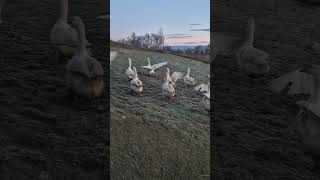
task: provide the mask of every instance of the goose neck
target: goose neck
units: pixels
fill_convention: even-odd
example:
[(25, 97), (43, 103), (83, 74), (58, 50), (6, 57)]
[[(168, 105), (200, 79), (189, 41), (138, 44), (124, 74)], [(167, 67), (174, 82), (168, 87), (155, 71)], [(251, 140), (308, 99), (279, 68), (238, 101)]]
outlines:
[(133, 69), (135, 77), (136, 79), (138, 75), (137, 76), (137, 71), (135, 67)]
[(167, 78), (168, 82), (170, 78), (170, 74), (168, 70), (167, 72)]
[(59, 19), (65, 21), (67, 21), (68, 15), (68, 0), (60, 0), (60, 10)]
[(254, 23), (254, 19), (252, 18), (251, 17), (248, 21), (248, 26), (246, 34), (246, 42), (244, 42), (248, 45), (251, 45), (252, 46), (254, 38), (254, 28), (255, 30)]
[(78, 24), (77, 29), (79, 37), (79, 39), (78, 52), (82, 54), (87, 54), (86, 45), (86, 41), (85, 28), (83, 24), (79, 25)]
[(6, 0), (0, 0), (0, 15), (1, 13)]

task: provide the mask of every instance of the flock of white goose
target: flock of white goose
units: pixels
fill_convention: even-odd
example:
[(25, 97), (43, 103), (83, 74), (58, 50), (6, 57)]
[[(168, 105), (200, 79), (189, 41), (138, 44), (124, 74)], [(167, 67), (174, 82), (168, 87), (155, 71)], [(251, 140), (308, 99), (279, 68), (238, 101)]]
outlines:
[[(214, 61), (216, 55), (236, 55), (234, 56), (239, 68), (243, 73), (251, 75), (256, 76), (262, 75), (268, 73), (270, 69), (270, 66), (267, 60), (269, 56), (268, 53), (256, 48), (253, 46), (255, 26), (254, 18), (250, 17), (248, 20), (248, 25), (243, 39), (238, 38), (214, 32), (212, 33), (213, 39), (211, 57)], [(236, 48), (235, 46), (236, 43)]]
[(68, 61), (66, 67), (66, 81), (68, 89), (74, 93), (80, 96), (87, 98), (91, 98), (98, 97), (102, 95), (104, 91), (104, 82), (103, 78), (104, 72), (103, 68), (99, 61), (94, 58), (88, 48), (92, 44), (87, 41), (85, 26), (81, 18), (77, 16), (72, 17), (71, 25), (69, 25), (68, 20), (68, 7), (69, 3), (68, 0), (59, 0), (60, 6), (59, 12), (60, 11), (59, 17), (51, 30), (50, 35), (50, 42), (52, 46), (56, 51), (57, 58), (60, 58), (61, 55), (65, 57), (71, 57)]
[[(300, 122), (298, 128), (299, 131), (302, 137), (303, 143), (311, 149), (315, 154), (320, 154), (320, 77), (320, 66), (312, 65), (308, 64), (299, 69), (274, 80), (269, 84), (269, 88), (275, 92), (279, 92), (286, 89), (292, 94), (308, 93), (311, 97), (305, 101), (298, 101), (297, 104), (300, 108), (300, 111), (296, 117), (296, 122)], [(254, 20), (251, 16), (248, 20), (248, 26), (245, 38), (244, 39), (239, 48), (234, 49), (230, 48), (236, 40), (236, 38), (222, 34), (217, 33), (213, 33), (213, 45), (214, 43), (213, 58), (217, 55), (225, 55), (225, 53), (234, 54), (240, 70), (245, 73), (250, 75), (259, 76), (268, 73), (270, 69), (270, 66), (267, 60), (269, 56), (268, 53), (253, 47), (254, 33)]]
[[(176, 95), (176, 87), (177, 87), (176, 83), (179, 79), (183, 79), (183, 82), (188, 85), (193, 86), (197, 83), (196, 82), (194, 78), (190, 76), (190, 70), (189, 66), (187, 69), (187, 73), (184, 77), (182, 72), (173, 72), (170, 76), (170, 70), (167, 66), (166, 68), (166, 74), (164, 78), (164, 82), (163, 82), (161, 87), (162, 91), (165, 96), (166, 97), (170, 99)], [(139, 78), (136, 67), (132, 66), (132, 62), (131, 58), (128, 58), (129, 65), (125, 72), (125, 74), (127, 78), (130, 83), (130, 87), (131, 95), (136, 94), (141, 95), (141, 94), (143, 90), (143, 84), (141, 80)], [(206, 83), (208, 84), (200, 84), (194, 87), (194, 90), (202, 93), (203, 97), (202, 101), (207, 108), (210, 108), (210, 82)], [(147, 62), (149, 63), (145, 66), (140, 67), (146, 69), (150, 70), (149, 73), (150, 76), (155, 76), (156, 74), (156, 70), (164, 66), (168, 65), (168, 62), (163, 62), (151, 65), (149, 57), (147, 57)], [(115, 51), (110, 51), (110, 62), (114, 60), (116, 57), (118, 53)]]
[[(104, 71), (100, 62), (93, 57), (88, 48), (92, 44), (87, 41), (85, 26), (81, 18), (77, 16), (72, 17), (71, 26), (68, 21), (69, 0), (60, 0), (55, 2), (57, 2), (59, 6), (59, 15), (57, 20), (51, 30), (49, 37), (51, 45), (55, 51), (57, 59), (65, 58), (69, 58), (66, 67), (66, 80), (67, 88), (74, 93), (79, 96), (87, 98), (92, 98), (101, 96), (103, 94), (104, 86), (104, 82), (103, 77)], [(3, 7), (5, 3), (5, 0), (0, 0), (0, 15), (2, 14)], [(99, 18), (108, 18), (108, 15), (96, 17)], [(0, 17), (0, 23), (4, 22), (1, 17)]]
[(298, 131), (300, 134), (305, 145), (309, 147), (314, 153), (320, 155), (320, 97), (320, 66), (312, 64), (306, 64), (297, 70), (284, 75), (274, 80), (269, 84), (269, 88), (275, 92), (284, 92), (290, 95), (303, 94), (307, 94), (311, 96), (306, 100), (300, 100), (295, 103), (301, 108), (293, 124), (287, 129), (292, 129), (292, 127), (298, 125)]
[[(80, 17), (76, 16), (72, 17), (71, 26), (68, 22), (68, 0), (59, 0), (60, 12), (59, 17), (51, 30), (50, 37), (50, 43), (57, 53), (57, 59), (62, 55), (65, 57), (71, 57), (66, 66), (66, 80), (68, 88), (78, 95), (89, 98), (98, 97), (103, 94), (104, 84), (103, 77), (104, 71), (100, 63), (93, 57), (88, 48), (91, 44), (87, 41), (85, 26)], [(303, 138), (303, 142), (316, 153), (320, 155), (320, 123), (319, 119), (320, 115), (320, 67), (315, 65), (307, 65), (296, 72), (309, 74), (312, 78), (312, 83), (303, 88), (309, 88), (310, 96), (309, 100), (305, 101), (298, 101), (297, 104), (301, 109), (296, 119), (303, 122), (299, 127), (300, 133)], [(235, 52), (235, 57), (241, 71), (247, 74), (254, 75), (262, 75), (268, 73), (270, 68), (267, 58), (270, 56), (265, 52), (253, 47), (254, 35), (254, 18), (249, 18), (248, 23), (248, 27), (245, 38), (240, 47)], [(194, 86), (196, 82), (194, 78), (190, 76), (190, 68), (187, 69), (187, 74), (183, 77), (183, 74), (179, 72), (173, 72), (170, 76), (170, 71), (167, 66), (166, 76), (161, 88), (165, 95), (170, 98), (175, 96), (176, 81), (183, 78), (184, 83)], [(141, 94), (143, 88), (143, 84), (137, 73), (137, 69), (132, 66), (130, 57), (129, 60), (129, 66), (125, 73), (130, 83), (131, 93)], [(229, 42), (233, 42), (232, 38), (226, 36), (222, 37), (213, 33), (213, 58), (218, 54), (223, 54)], [(204, 97), (203, 102), (210, 106), (210, 81), (206, 84), (201, 84), (194, 87), (194, 90), (202, 92)], [(278, 83), (271, 83), (270, 89), (277, 89), (280, 91), (284, 85), (289, 86), (293, 86), (298, 82), (297, 77), (288, 83), (288, 75), (285, 79), (280, 80), (274, 80)], [(152, 76), (155, 75), (155, 70), (168, 64), (165, 62), (151, 65), (148, 57), (148, 65), (141, 67), (150, 70), (149, 74)], [(2, 10), (6, 0), (0, 0), (0, 25), (3, 21), (2, 18)], [(110, 64), (116, 57), (118, 52), (110, 51)], [(103, 15), (96, 18), (109, 19), (109, 15)]]
[[(88, 48), (91, 44), (87, 41), (85, 26), (83, 22), (80, 17), (76, 16), (72, 17), (71, 25), (69, 25), (68, 20), (68, 0), (60, 0), (56, 2), (59, 3), (59, 16), (56, 22), (52, 28), (49, 36), (51, 45), (54, 49), (56, 53), (56, 58), (60, 59), (60, 58), (64, 57), (69, 58), (66, 67), (66, 81), (68, 89), (74, 93), (80, 96), (88, 98), (98, 97), (103, 94), (104, 84), (103, 77), (104, 71), (99, 61), (94, 58), (90, 52), (89, 54)], [(2, 10), (6, 0), (0, 0), (0, 15), (2, 12)], [(0, 23), (4, 22), (0, 16)]]

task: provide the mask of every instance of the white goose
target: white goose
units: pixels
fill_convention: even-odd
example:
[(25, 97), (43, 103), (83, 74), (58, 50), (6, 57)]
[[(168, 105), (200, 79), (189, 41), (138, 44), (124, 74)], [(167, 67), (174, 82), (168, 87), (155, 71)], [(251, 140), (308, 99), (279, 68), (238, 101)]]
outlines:
[(210, 88), (207, 92), (203, 93), (203, 94), (206, 98), (210, 99)]
[(210, 82), (208, 82), (208, 87), (209, 87), (207, 91), (204, 93), (203, 92), (203, 96), (202, 101), (201, 101), (204, 106), (209, 110), (210, 110)]
[(104, 71), (100, 63), (94, 58), (89, 55), (86, 48), (85, 27), (82, 21), (79, 17), (74, 17), (72, 23), (73, 26), (77, 29), (79, 38), (79, 44), (74, 55), (68, 62), (66, 66), (67, 71), (66, 76), (67, 87), (74, 92), (79, 95), (88, 98), (98, 97), (103, 94), (104, 84), (103, 77)]
[(151, 65), (149, 57), (147, 58), (148, 64), (147, 66), (140, 66), (143, 68), (151, 70)]
[(311, 65), (306, 65), (300, 69), (300, 72), (303, 72), (311, 75), (312, 77), (313, 75), (313, 89), (311, 90), (311, 94), (308, 100), (309, 101), (299, 101), (301, 106), (309, 107), (308, 108), (308, 109), (320, 118), (320, 67), (315, 65), (309, 64)]
[(183, 74), (180, 72), (173, 72), (170, 77), (170, 71), (168, 67), (167, 68), (167, 69), (165, 81), (169, 81), (167, 82), (172, 84), (172, 86), (176, 86), (176, 83), (178, 79), (182, 79)]
[(7, 0), (0, 0), (0, 24), (4, 23), (3, 22), (2, 16), (3, 14), (3, 8), (6, 1)]
[(163, 62), (155, 64), (151, 66), (150, 61), (149, 57), (148, 59), (147, 57), (148, 63), (148, 65), (146, 66), (140, 66), (143, 68), (151, 70), (149, 73), (149, 75), (154, 75), (155, 71), (155, 70), (168, 64), (167, 62)]
[(132, 96), (134, 92), (140, 95), (141, 95), (141, 93), (143, 89), (143, 84), (142, 82), (138, 77), (137, 71), (135, 67), (133, 67), (134, 73), (135, 74), (133, 79), (130, 82), (130, 87)]
[(208, 84), (200, 84), (194, 87), (194, 90), (197, 91), (202, 92), (200, 93), (206, 92), (210, 90), (210, 82), (206, 83)]
[(117, 51), (110, 51), (110, 65), (112, 61), (117, 57), (118, 53)]
[(248, 20), (248, 27), (247, 31), (246, 38), (242, 45), (238, 50), (235, 57), (236, 57), (240, 70), (250, 75), (262, 75), (268, 73), (270, 69), (270, 67), (266, 59), (270, 56), (265, 52), (263, 51), (253, 47), (254, 35), (254, 19), (255, 18), (251, 17)]
[(313, 89), (314, 83), (314, 79), (312, 75), (303, 72), (302, 73), (300, 69), (297, 69), (281, 76), (273, 80), (269, 83), (268, 84), (268, 88), (272, 91), (278, 93), (283, 93), (287, 94), (291, 96), (298, 94), (307, 94), (311, 95), (314, 88)]
[(195, 85), (196, 82), (193, 77), (190, 77), (190, 69), (188, 66), (187, 71), (187, 73), (184, 78), (184, 83), (188, 85)]
[(318, 155), (320, 155), (320, 140), (319, 142), (320, 136), (320, 91), (320, 68), (316, 66), (312, 65), (308, 65), (307, 67), (304, 67), (300, 70), (313, 76), (314, 78), (314, 89), (308, 101), (298, 101), (297, 104), (302, 108), (297, 116), (297, 120), (301, 120), (302, 122), (299, 127), (299, 131), (302, 137), (302, 140), (305, 145), (314, 153)]
[[(319, 116), (315, 116), (310, 109), (310, 104), (308, 103), (299, 101), (297, 103), (301, 108), (296, 118), (298, 118), (296, 120), (300, 122), (298, 130), (302, 138), (302, 142), (315, 154), (320, 155), (320, 140), (319, 142), (320, 136), (320, 125)], [(320, 106), (316, 107), (319, 108), (319, 107)]]
[[(166, 97), (170, 98), (174, 96), (175, 96), (175, 90), (173, 86), (169, 81), (167, 78), (165, 78), (164, 83), (162, 85), (162, 90)], [(168, 71), (167, 74), (169, 73)]]
[[(65, 56), (72, 56), (74, 53), (79, 42), (77, 31), (68, 24), (68, 0), (60, 0), (60, 13), (59, 17), (57, 21), (51, 30), (50, 35), (50, 42), (53, 47), (58, 50), (58, 52)], [(85, 36), (85, 45), (89, 47), (89, 44)]]
[(129, 82), (130, 81), (133, 79), (134, 79), (135, 75), (135, 73), (133, 69), (132, 70), (132, 65), (131, 58), (128, 58), (129, 64), (128, 68), (127, 68), (126, 72), (125, 72)]

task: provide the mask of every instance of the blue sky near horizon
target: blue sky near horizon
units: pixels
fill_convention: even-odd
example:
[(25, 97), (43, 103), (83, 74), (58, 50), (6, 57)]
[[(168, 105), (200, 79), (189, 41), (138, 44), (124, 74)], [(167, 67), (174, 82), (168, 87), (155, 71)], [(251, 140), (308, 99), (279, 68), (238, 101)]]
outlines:
[(162, 28), (166, 37), (165, 44), (168, 45), (189, 45), (208, 44), (210, 40), (210, 34), (209, 30), (210, 26), (210, 0), (162, 0), (158, 1), (152, 0), (111, 0), (110, 5), (110, 35), (112, 40), (118, 40), (127, 36), (132, 32), (140, 34), (155, 32)]

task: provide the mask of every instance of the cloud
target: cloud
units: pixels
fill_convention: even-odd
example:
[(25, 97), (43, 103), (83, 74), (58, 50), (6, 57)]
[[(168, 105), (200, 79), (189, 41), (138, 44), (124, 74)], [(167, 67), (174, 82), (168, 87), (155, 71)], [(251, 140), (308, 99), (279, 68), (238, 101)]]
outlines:
[(203, 24), (188, 24), (191, 26), (198, 26)]
[(186, 38), (190, 38), (194, 36), (187, 34), (167, 34), (164, 36), (168, 39), (173, 39)]
[(187, 41), (187, 42), (173, 43), (174, 44), (182, 44), (189, 45), (187, 44), (191, 45), (194, 45), (203, 44), (197, 41)]
[(198, 43), (210, 43), (207, 41), (201, 41)]
[(164, 36), (184, 36), (189, 34), (167, 34)]
[(188, 41), (183, 43), (186, 44), (192, 45), (197, 44), (197, 45), (200, 44), (208, 44), (208, 42), (206, 41)]
[(208, 34), (204, 35), (195, 35), (189, 34), (193, 36), (194, 37), (186, 38), (165, 38), (165, 43), (171, 45), (195, 45), (204, 44), (208, 44), (209, 41), (210, 43), (210, 36)]
[(183, 38), (187, 38), (194, 37), (190, 35), (186, 35), (184, 36), (170, 36), (165, 38), (170, 39), (174, 39)]
[(190, 31), (210, 31), (210, 28), (205, 28), (207, 29), (190, 29)]
[(199, 42), (194, 41), (190, 41), (188, 42), (184, 42), (184, 44), (199, 44)]

